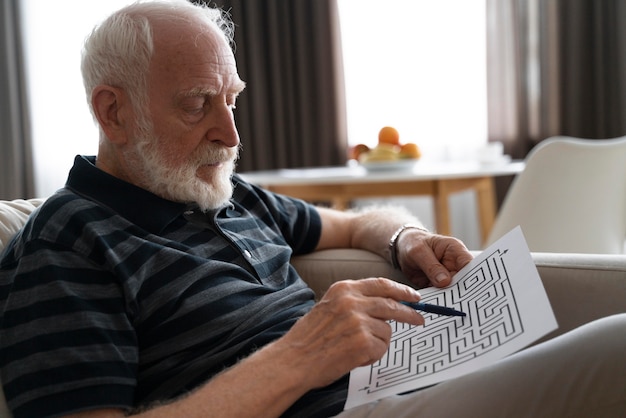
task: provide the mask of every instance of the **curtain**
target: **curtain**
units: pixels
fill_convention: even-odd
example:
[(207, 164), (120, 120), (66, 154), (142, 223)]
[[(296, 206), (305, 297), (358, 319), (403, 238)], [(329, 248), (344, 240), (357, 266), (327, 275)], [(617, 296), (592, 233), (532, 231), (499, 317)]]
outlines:
[(19, 0), (3, 0), (0, 4), (0, 92), (0, 158), (0, 199), (30, 198), (35, 197), (34, 174), (33, 170), (29, 115), (26, 97), (25, 67), (24, 63), (20, 27)]
[(524, 158), (530, 149), (540, 141), (554, 135), (565, 135), (595, 139), (626, 135), (626, 2), (619, 0), (487, 0), (487, 23), (488, 121), (489, 141), (503, 141), (506, 151), (516, 158)]
[(235, 54), (241, 78), (248, 84), (238, 101), (235, 115), (242, 142), (241, 158), (238, 164), (238, 171), (345, 164), (347, 152), (347, 131), (338, 9), (335, 0), (218, 0), (212, 2), (230, 13), (235, 25)]
[[(503, 141), (505, 152), (520, 160), (539, 142), (551, 136), (562, 135), (593, 139), (609, 138), (626, 135), (626, 2), (618, 0), (487, 0), (487, 49), (488, 127), (489, 141)], [(498, 179), (499, 201), (503, 199), (511, 179)]]

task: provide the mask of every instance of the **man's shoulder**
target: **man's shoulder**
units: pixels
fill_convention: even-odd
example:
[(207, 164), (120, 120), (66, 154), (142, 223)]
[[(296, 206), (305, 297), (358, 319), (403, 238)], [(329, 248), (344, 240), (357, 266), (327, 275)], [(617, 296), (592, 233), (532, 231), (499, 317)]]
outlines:
[(79, 195), (67, 189), (62, 189), (44, 201), (41, 205), (31, 216), (27, 224), (30, 228), (30, 231), (38, 231), (45, 230), (47, 226), (57, 228), (66, 226), (76, 220), (76, 215), (88, 211), (95, 209), (98, 205), (94, 202)]
[(60, 246), (73, 246), (92, 224), (99, 222), (106, 226), (105, 220), (112, 218), (112, 212), (96, 202), (81, 196), (68, 189), (62, 189), (47, 199), (31, 215), (18, 238), (16, 245), (24, 245), (30, 242), (41, 242), (54, 243)]

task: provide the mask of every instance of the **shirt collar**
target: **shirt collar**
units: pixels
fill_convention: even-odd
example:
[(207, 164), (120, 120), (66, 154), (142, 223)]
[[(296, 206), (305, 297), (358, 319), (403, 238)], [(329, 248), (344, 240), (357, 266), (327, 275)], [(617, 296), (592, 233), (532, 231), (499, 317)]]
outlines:
[(74, 165), (70, 171), (66, 186), (74, 192), (111, 209), (131, 222), (152, 233), (159, 233), (176, 218), (185, 212), (188, 208), (187, 204), (166, 200), (148, 191), (113, 176), (95, 167), (96, 156), (83, 156), (77, 155), (74, 161)]

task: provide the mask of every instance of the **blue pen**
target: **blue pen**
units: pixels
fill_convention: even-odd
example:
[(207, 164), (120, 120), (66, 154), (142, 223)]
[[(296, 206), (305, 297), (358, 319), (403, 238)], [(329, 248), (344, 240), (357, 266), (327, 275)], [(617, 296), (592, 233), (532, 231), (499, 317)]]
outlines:
[(440, 315), (451, 316), (466, 316), (466, 313), (447, 307), (431, 304), (420, 302), (405, 302), (401, 302), (401, 303), (414, 309), (426, 312)]

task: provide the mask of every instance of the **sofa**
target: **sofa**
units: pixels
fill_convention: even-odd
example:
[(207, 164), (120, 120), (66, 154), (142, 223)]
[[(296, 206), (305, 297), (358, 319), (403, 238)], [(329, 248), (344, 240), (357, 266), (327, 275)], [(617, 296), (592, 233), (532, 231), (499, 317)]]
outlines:
[[(626, 312), (626, 255), (533, 253), (532, 257), (536, 265), (559, 325), (558, 329), (547, 335), (536, 343), (551, 338), (592, 320), (618, 313)], [(294, 257), (293, 264), (303, 278), (311, 287), (319, 298), (333, 282), (343, 279), (356, 279), (366, 277), (386, 277), (406, 283), (401, 271), (392, 269), (388, 262), (380, 256), (366, 251), (354, 249), (335, 249), (315, 252), (307, 255)], [(45, 199), (24, 200), (0, 201), (0, 252), (26, 221), (29, 216)], [(10, 417), (1, 390), (0, 392), (0, 417)]]

